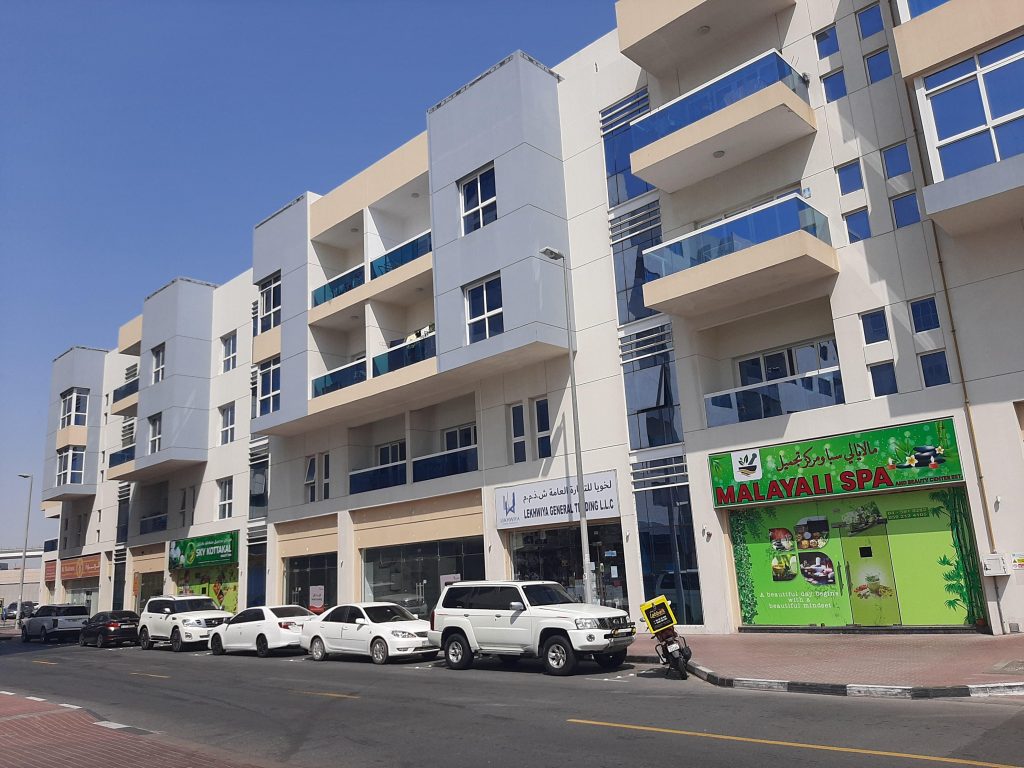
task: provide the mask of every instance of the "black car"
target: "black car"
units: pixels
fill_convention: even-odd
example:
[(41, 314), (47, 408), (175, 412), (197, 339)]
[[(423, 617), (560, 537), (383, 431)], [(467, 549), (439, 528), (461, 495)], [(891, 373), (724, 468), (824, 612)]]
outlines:
[(138, 644), (138, 630), (139, 616), (135, 612), (122, 610), (101, 612), (91, 617), (82, 629), (79, 638), (79, 646), (93, 645), (100, 647), (119, 645), (123, 643)]

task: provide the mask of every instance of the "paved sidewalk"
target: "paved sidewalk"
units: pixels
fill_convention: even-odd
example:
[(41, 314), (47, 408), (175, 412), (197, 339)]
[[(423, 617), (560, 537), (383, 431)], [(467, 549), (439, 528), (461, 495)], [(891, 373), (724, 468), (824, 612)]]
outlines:
[(4, 624), (0, 624), (0, 641), (20, 637), (20, 630), (16, 625), (14, 621), (9, 621)]

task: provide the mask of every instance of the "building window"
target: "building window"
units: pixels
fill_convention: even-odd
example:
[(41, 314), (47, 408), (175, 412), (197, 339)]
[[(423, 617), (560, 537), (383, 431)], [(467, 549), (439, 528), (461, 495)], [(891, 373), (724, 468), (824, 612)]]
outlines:
[(187, 522), (187, 488), (182, 488), (181, 490), (179, 507), (180, 525), (185, 526)]
[(836, 28), (833, 26), (816, 34), (815, 37), (819, 59), (823, 59), (838, 52), (839, 50), (839, 43)]
[(502, 293), (500, 276), (494, 276), (465, 288), (469, 343), (474, 343), (501, 334), (503, 330)]
[(495, 174), (493, 166), (461, 183), (461, 191), (463, 234), (467, 235), (496, 220), (497, 216)]
[(836, 168), (841, 194), (846, 194), (863, 189), (863, 180), (860, 161), (858, 160)]
[(889, 338), (886, 315), (884, 309), (871, 312), (861, 315), (865, 344), (870, 344), (890, 339)]
[(304, 493), (304, 499), (305, 503), (311, 503), (316, 501), (317, 469), (317, 456), (308, 456), (305, 460)]
[(650, 599), (663, 594), (670, 600), (677, 621), (682, 624), (703, 624), (703, 615), (693, 518), (688, 485), (683, 484), (636, 491), (634, 495), (636, 508), (640, 555), (645, 597)]
[(847, 95), (844, 73), (842, 69), (822, 77), (822, 83), (826, 102), (833, 102)]
[(276, 357), (259, 365), (258, 370), (257, 410), (259, 417), (280, 410), (280, 357)]
[(646, 268), (643, 256), (644, 251), (661, 243), (662, 237), (660, 203), (655, 200), (611, 218), (609, 225), (616, 285), (619, 324), (624, 324), (654, 315), (655, 311), (646, 306), (643, 296), (643, 284), (660, 276)]
[(230, 403), (223, 406), (219, 409), (221, 419), (220, 434), (220, 445), (226, 445), (234, 440), (235, 432), (235, 403)]
[(865, 208), (844, 215), (844, 219), (846, 224), (849, 243), (852, 244), (870, 238), (871, 235), (868, 210)]
[(75, 425), (82, 426), (86, 424), (89, 389), (73, 388), (62, 393), (61, 398), (60, 429)]
[(534, 407), (535, 431), (537, 447), (537, 459), (549, 458), (551, 455), (551, 436), (549, 407), (547, 398), (534, 400)]
[(527, 461), (526, 423), (525, 418), (525, 408), (522, 402), (509, 407), (509, 417), (511, 438), (511, 455), (512, 463), (522, 463)]
[(914, 333), (918, 333), (939, 328), (940, 324), (934, 297), (929, 297), (921, 300), (911, 302), (910, 306), (914, 329)]
[(237, 363), (237, 335), (235, 331), (221, 338), (222, 348), (222, 372), (228, 372), (234, 369)]
[(69, 446), (57, 452), (57, 465), (56, 486), (71, 484), (82, 484), (84, 480), (84, 464), (85, 446)]
[(448, 451), (459, 450), (477, 445), (477, 434), (476, 425), (472, 423), (446, 429), (442, 431), (442, 451)]
[(751, 357), (739, 360), (737, 364), (740, 387), (744, 387), (810, 373), (835, 367), (839, 365), (836, 342), (834, 336), (820, 339), (811, 340), (785, 348), (763, 352)]
[(916, 193), (913, 192), (890, 199), (896, 229), (914, 224), (920, 221), (920, 213)]
[(258, 318), (258, 324), (254, 330), (257, 334), (266, 332), (280, 325), (281, 321), (281, 275), (279, 271), (258, 284), (259, 295)]
[(920, 355), (920, 361), (924, 383), (925, 387), (931, 387), (950, 383), (950, 376), (945, 351), (942, 350)]
[(882, 153), (885, 175), (887, 179), (895, 177), (912, 172), (907, 144), (904, 142), (883, 150)]
[(266, 437), (259, 441), (250, 443), (249, 450), (250, 481), (249, 486), (249, 519), (259, 519), (266, 518), (269, 498), (269, 444)]
[(228, 477), (217, 481), (219, 494), (218, 511), (218, 519), (224, 519), (231, 518), (233, 513), (233, 477)]
[(892, 76), (892, 66), (888, 48), (886, 48), (865, 57), (865, 65), (869, 83), (874, 83)]
[(399, 440), (376, 446), (375, 451), (378, 466), (382, 466), (406, 461), (406, 445), (405, 440)]
[(613, 208), (652, 189), (652, 185), (631, 174), (630, 155), (634, 148), (631, 122), (651, 111), (648, 90), (644, 88), (616, 102), (600, 112), (601, 133), (603, 138), (609, 208)]
[(895, 374), (894, 363), (890, 361), (874, 365), (869, 367), (872, 381), (874, 396), (879, 397), (897, 393), (897, 386)]
[(1024, 89), (1020, 86), (1024, 78), (1024, 35), (978, 54), (924, 78), (925, 98), (929, 108), (925, 117), (926, 131), (933, 130), (935, 146), (931, 148), (937, 156), (942, 178), (949, 178), (1024, 152)]
[(164, 379), (165, 369), (165, 346), (162, 344), (151, 349), (152, 359), (152, 383), (156, 384), (160, 382)]
[(866, 39), (884, 30), (884, 23), (879, 3), (875, 4), (857, 13), (857, 18), (859, 29), (861, 39)]
[(330, 453), (325, 453), (320, 455), (321, 467), (321, 499), (330, 499)]
[(162, 434), (162, 414), (157, 414), (149, 418), (149, 453), (154, 454), (161, 450)]
[(622, 361), (630, 450), (636, 450), (682, 442), (682, 425), (679, 405), (676, 398), (675, 367), (670, 326), (662, 325), (620, 338), (620, 356)]

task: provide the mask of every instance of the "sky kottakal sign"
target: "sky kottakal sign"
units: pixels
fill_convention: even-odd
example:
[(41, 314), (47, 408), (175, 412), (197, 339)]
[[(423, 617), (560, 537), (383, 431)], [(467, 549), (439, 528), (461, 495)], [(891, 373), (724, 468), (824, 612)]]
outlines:
[(952, 419), (948, 418), (893, 427), (710, 455), (709, 459), (715, 507), (723, 508), (861, 493), (963, 482), (963, 471)]
[(221, 533), (173, 541), (169, 551), (169, 570), (186, 569), (237, 563), (238, 558), (238, 531)]

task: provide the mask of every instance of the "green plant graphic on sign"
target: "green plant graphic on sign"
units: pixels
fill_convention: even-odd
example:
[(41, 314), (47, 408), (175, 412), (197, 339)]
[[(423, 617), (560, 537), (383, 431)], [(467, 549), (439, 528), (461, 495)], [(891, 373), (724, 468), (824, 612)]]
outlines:
[(762, 526), (761, 514), (756, 509), (732, 514), (730, 520), (738, 593), (742, 624), (753, 624), (758, 612), (757, 596), (752, 574), (752, 562), (747, 540), (757, 541), (758, 533)]
[(966, 494), (963, 488), (949, 488), (931, 492), (929, 496), (931, 500), (938, 502), (943, 506), (933, 508), (932, 513), (937, 517), (946, 516), (949, 520), (953, 547), (956, 555), (955, 561), (944, 555), (937, 563), (948, 570), (943, 572), (946, 593), (956, 596), (946, 601), (946, 607), (966, 610), (966, 623), (972, 625), (984, 619), (984, 596), (980, 581), (979, 572), (974, 555), (975, 547)]
[(951, 609), (969, 610), (969, 599), (965, 579), (965, 573), (959, 561), (951, 560), (948, 556), (944, 555), (937, 560), (937, 564), (947, 569), (943, 571), (942, 577), (945, 582), (944, 588), (947, 593), (956, 596), (945, 601), (946, 606)]

